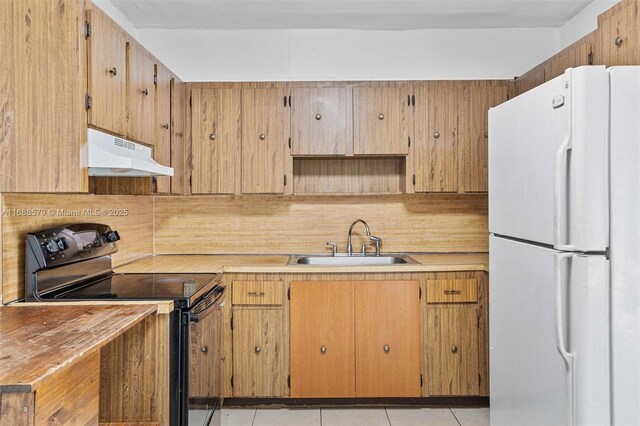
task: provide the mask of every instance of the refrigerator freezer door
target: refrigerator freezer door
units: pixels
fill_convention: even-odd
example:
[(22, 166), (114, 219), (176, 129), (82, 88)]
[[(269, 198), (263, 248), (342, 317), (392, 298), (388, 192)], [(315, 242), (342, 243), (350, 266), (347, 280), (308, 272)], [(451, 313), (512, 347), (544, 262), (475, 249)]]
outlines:
[(587, 256), (569, 253), (492, 236), (490, 242), (491, 289), (490, 294), (490, 389), (492, 425), (566, 425), (609, 424), (608, 336), (607, 261), (604, 256)]
[(489, 111), (489, 228), (492, 233), (545, 244), (567, 251), (604, 251), (608, 246), (608, 149), (609, 77), (605, 67), (594, 66), (566, 70), (564, 74)]
[(611, 71), (611, 245), (610, 253), (611, 267), (612, 367), (613, 416), (614, 424), (625, 425), (640, 425), (640, 213), (640, 121), (638, 115), (640, 108), (640, 67), (613, 67)]

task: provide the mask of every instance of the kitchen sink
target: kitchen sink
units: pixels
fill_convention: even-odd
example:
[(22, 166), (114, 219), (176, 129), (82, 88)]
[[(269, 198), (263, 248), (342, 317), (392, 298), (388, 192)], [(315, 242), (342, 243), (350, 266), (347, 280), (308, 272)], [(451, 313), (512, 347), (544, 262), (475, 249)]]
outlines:
[(407, 255), (399, 254), (395, 255), (384, 255), (376, 256), (372, 255), (368, 256), (356, 255), (351, 256), (341, 255), (332, 256), (330, 255), (317, 255), (295, 256), (290, 256), (287, 266), (294, 266), (306, 265), (315, 266), (365, 266), (388, 265), (417, 264), (421, 264)]

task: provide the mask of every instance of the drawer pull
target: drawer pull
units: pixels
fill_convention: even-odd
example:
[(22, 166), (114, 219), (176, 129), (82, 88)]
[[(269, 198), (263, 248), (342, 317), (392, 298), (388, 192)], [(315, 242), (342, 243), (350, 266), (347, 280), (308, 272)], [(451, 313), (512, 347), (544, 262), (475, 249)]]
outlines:
[(200, 348), (200, 349), (202, 353), (207, 353), (208, 351), (208, 346), (205, 345)]
[(444, 290), (444, 294), (450, 295), (454, 295), (461, 294), (461, 290)]
[(257, 353), (258, 355), (261, 351), (261, 348), (258, 344), (255, 348), (256, 355)]
[(457, 354), (458, 349), (456, 345), (452, 345), (451, 348), (451, 352), (455, 354), (456, 352)]
[(265, 292), (248, 292), (247, 294), (250, 296), (263, 297), (265, 296)]
[(390, 346), (387, 344), (386, 343), (383, 347), (383, 349), (385, 353), (389, 353), (390, 349)]
[(323, 354), (325, 354), (327, 350), (326, 346), (322, 345), (320, 349), (320, 352)]

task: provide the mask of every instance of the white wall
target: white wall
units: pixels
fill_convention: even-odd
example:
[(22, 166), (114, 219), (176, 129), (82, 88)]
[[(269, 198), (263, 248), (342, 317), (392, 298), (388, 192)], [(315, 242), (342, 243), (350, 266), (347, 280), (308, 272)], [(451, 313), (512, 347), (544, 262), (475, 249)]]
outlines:
[(598, 15), (621, 0), (596, 0), (560, 28), (510, 29), (445, 29), (398, 31), (320, 30), (169, 30), (136, 29), (108, 0), (93, 0), (97, 5), (110, 15), (184, 81), (260, 81), (283, 80), (390, 80), (433, 79), (509, 79), (520, 75), (595, 29)]

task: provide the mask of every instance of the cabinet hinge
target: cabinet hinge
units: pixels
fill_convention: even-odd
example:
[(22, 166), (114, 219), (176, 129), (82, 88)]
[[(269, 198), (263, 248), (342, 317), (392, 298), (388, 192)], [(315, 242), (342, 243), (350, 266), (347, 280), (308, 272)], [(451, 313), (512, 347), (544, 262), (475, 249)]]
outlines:
[(158, 74), (154, 74), (154, 79), (153, 81), (154, 85), (157, 85), (158, 80), (157, 75)]
[(415, 106), (415, 95), (412, 95), (412, 106)]
[(192, 175), (190, 175), (189, 178), (189, 185), (192, 189)]
[(289, 108), (290, 107), (292, 107), (292, 98), (290, 94), (288, 97)]
[(285, 94), (284, 99), (284, 106), (286, 109), (287, 105), (287, 98)]
[(288, 139), (288, 146), (290, 150), (292, 146), (291, 138), (290, 136)]
[(588, 54), (587, 60), (588, 64), (589, 65), (593, 65), (593, 53), (591, 50)]
[(287, 175), (284, 175), (284, 186), (288, 185), (287, 184)]
[(477, 317), (477, 328), (480, 328), (480, 315), (478, 312)]
[(416, 184), (416, 176), (414, 173), (412, 177), (412, 183), (414, 187)]
[(190, 97), (189, 100), (189, 107), (192, 107), (192, 97)]
[(85, 38), (87, 38), (91, 37), (91, 24), (87, 21), (85, 21), (84, 26), (84, 32)]
[(420, 375), (420, 386), (422, 389), (424, 382), (423, 376), (421, 373)]
[(419, 287), (419, 298), (421, 301), (422, 297), (422, 289), (423, 288)]
[(291, 378), (290, 374), (287, 378), (287, 383), (289, 390), (291, 387)]
[(231, 388), (235, 387), (234, 386), (234, 378), (232, 374), (230, 381)]
[(411, 139), (409, 135), (408, 140), (408, 147), (411, 147)]
[(290, 300), (290, 286), (287, 290), (287, 299)]
[(85, 109), (89, 110), (92, 106), (92, 99), (90, 95), (88, 94), (86, 94), (85, 101)]
[(232, 331), (234, 328), (234, 324), (233, 317), (231, 317), (230, 322), (230, 327)]
[(408, 95), (407, 98), (408, 102), (408, 106), (411, 106), (411, 95)]

